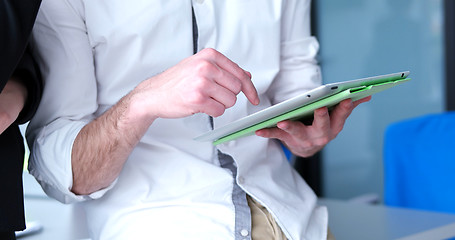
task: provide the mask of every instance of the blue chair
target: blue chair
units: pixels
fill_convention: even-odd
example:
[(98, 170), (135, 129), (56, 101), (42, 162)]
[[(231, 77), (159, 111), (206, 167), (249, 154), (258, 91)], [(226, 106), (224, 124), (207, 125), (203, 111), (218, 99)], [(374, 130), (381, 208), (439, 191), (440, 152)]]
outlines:
[(455, 213), (455, 112), (448, 112), (446, 113), (428, 115), (399, 122), (392, 124), (386, 129), (384, 141), (384, 200), (386, 205), (444, 212)]

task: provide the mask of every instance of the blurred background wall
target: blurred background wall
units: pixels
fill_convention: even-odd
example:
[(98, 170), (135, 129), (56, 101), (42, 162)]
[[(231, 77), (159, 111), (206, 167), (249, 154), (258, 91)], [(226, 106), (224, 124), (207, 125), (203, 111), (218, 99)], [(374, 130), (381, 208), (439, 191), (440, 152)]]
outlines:
[(348, 120), (342, 133), (324, 149), (321, 155), (321, 172), (320, 195), (327, 198), (348, 199), (367, 194), (375, 194), (382, 201), (383, 187), (383, 168), (382, 159), (383, 137), (386, 126), (393, 122), (425, 114), (446, 111), (446, 89), (444, 4), (444, 0), (313, 0), (313, 32), (318, 37), (321, 46), (319, 59), (322, 69), (324, 83), (327, 83), (410, 70), (412, 81), (389, 90), (374, 95), (372, 101), (358, 107)]

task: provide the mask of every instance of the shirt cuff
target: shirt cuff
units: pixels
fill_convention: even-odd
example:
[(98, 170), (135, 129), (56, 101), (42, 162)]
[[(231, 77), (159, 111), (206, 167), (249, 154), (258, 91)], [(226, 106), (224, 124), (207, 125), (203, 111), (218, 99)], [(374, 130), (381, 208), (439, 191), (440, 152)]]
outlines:
[(117, 181), (117, 179), (108, 187), (95, 192), (88, 195), (77, 195), (71, 192), (71, 187), (65, 189), (48, 182), (36, 171), (33, 169), (30, 172), (31, 176), (32, 174), (41, 186), (43, 190), (48, 196), (53, 198), (65, 204), (69, 204), (79, 202), (101, 198), (104, 194), (114, 187)]
[(113, 181), (108, 187), (92, 193), (88, 195), (77, 195), (71, 192), (73, 181), (71, 158), (71, 153), (73, 144), (79, 132), (86, 124), (86, 122), (60, 119), (40, 129), (35, 141), (34, 140), (29, 162), (29, 171), (40, 184), (46, 194), (51, 197), (65, 204), (100, 198), (115, 185), (117, 180)]

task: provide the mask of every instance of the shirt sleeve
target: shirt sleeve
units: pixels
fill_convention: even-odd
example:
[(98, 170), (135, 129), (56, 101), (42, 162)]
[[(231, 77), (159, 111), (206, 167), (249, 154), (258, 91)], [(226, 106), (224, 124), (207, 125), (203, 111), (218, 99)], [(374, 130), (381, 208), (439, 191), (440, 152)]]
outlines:
[(317, 62), (316, 58), (319, 48), (319, 44), (315, 37), (311, 36), (310, 21), (310, 0), (290, 0), (285, 2), (282, 10), (281, 35), (280, 71), (270, 87), (269, 92), (273, 104), (275, 104), (312, 89), (322, 84), (320, 68)]
[(32, 36), (32, 46), (41, 71), (44, 82), (44, 89), (40, 105), (27, 130), (27, 138), (30, 148), (29, 171), (40, 183), (48, 195), (62, 202), (67, 203), (101, 197), (109, 188), (98, 191), (88, 196), (79, 196), (71, 192), (72, 182), (71, 152), (74, 141), (81, 129), (94, 118), (94, 112), (98, 109), (97, 98), (97, 88), (92, 48), (89, 41), (83, 15), (83, 6), (81, 1), (53, 0), (44, 0), (39, 11)]

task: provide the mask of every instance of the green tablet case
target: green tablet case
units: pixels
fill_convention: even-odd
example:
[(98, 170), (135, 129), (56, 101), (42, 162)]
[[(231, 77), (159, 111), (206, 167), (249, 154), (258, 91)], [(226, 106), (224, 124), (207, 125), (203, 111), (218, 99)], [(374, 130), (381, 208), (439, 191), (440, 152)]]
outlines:
[(341, 101), (349, 98), (355, 101), (393, 87), (399, 84), (409, 81), (409, 77), (404, 79), (397, 80), (368, 86), (365, 86), (348, 89), (333, 95), (303, 106), (283, 114), (251, 126), (220, 138), (214, 141), (212, 145), (217, 145), (223, 143), (242, 137), (255, 134), (253, 133), (258, 130), (266, 128), (275, 127), (278, 122), (290, 119), (292, 120), (303, 119), (312, 116), (314, 111), (315, 110), (322, 107), (333, 107)]

